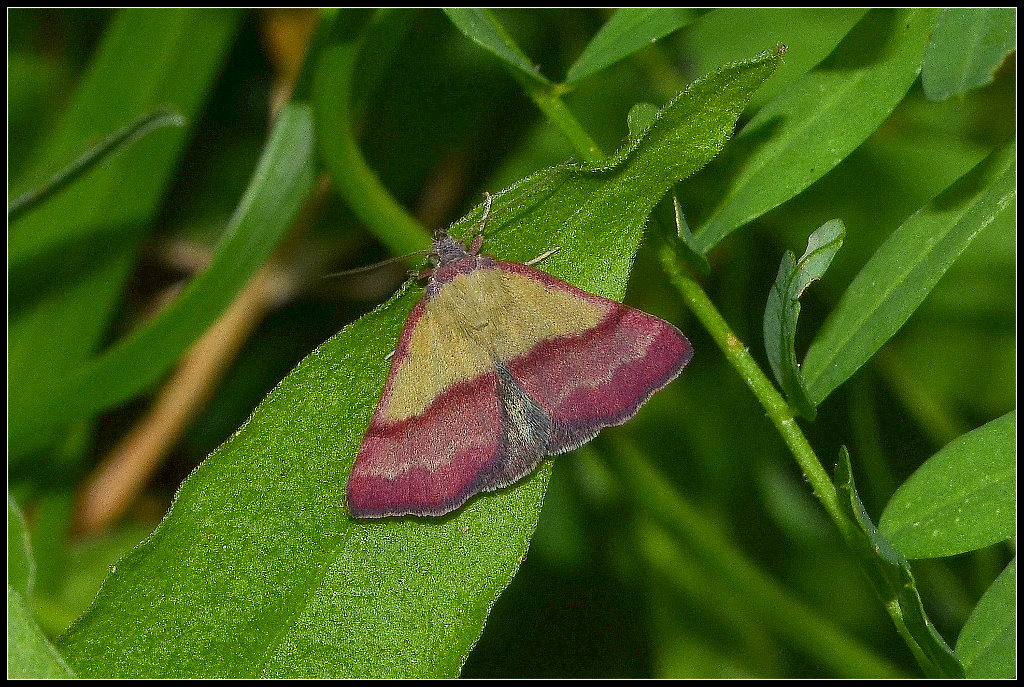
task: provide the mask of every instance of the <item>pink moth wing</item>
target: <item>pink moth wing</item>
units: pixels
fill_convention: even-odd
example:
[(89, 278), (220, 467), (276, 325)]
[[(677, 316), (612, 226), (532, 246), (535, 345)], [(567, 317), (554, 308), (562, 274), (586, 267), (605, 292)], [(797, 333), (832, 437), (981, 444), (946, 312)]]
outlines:
[(504, 262), (468, 252), (446, 234), (434, 241), (440, 261), (423, 297), (410, 313), (397, 346), (383, 394), (359, 450), (347, 487), (348, 511), (357, 518), (402, 515), (442, 515), (457, 509), (476, 493), (504, 488), (531, 473), (545, 456), (569, 451), (592, 439), (602, 428), (627, 422), (650, 397), (676, 377), (693, 356), (690, 342), (670, 323), (614, 301), (590, 294), (546, 273), (523, 264)]

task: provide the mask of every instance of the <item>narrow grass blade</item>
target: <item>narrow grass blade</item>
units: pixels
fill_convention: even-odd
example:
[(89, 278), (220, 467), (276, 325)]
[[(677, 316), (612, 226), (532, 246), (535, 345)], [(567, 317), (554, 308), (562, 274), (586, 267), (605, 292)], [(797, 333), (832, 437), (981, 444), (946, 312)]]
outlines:
[(690, 23), (699, 15), (693, 8), (663, 8), (618, 8), (588, 44), (577, 60), (569, 69), (565, 80), (567, 84), (575, 83), (621, 60)]
[(802, 368), (811, 400), (817, 405), (862, 366), (910, 317), (945, 272), (976, 236), (1015, 200), (1016, 145), (1012, 142), (995, 151), (971, 171), (904, 222), (876, 252), (853, 281), (809, 348)]
[[(234, 10), (144, 9), (119, 10), (113, 16), (66, 110), (26, 167), (25, 185), (30, 188), (50, 178), (54, 169), (64, 168), (93, 143), (141, 115), (165, 105), (180, 113), (191, 126), (158, 129), (85, 173), (59, 193), (10, 224), (8, 242), (9, 337), (8, 364), (11, 403), (31, 402), (37, 390), (60, 385), (95, 353), (108, 329), (139, 250), (150, 230), (195, 122), (240, 24), (241, 14)], [(66, 430), (31, 433), (11, 449), (51, 459), (53, 453), (44, 450), (67, 437)], [(20, 422), (11, 408), (11, 423)]]
[(280, 113), (256, 171), (206, 271), (192, 280), (182, 294), (153, 320), (99, 356), (86, 362), (58, 382), (11, 398), (10, 434), (13, 452), (20, 453), (32, 445), (31, 435), (82, 419), (127, 400), (158, 382), (185, 349), (228, 307), (232, 299), (270, 255), (288, 228), (312, 187), (315, 157), (311, 114), (308, 105), (290, 104)]
[(8, 584), (7, 663), (7, 679), (69, 679), (77, 677), (39, 628), (31, 614), (23, 597)]
[(184, 127), (185, 121), (181, 114), (166, 108), (160, 108), (152, 112), (142, 115), (83, 154), (70, 165), (56, 174), (46, 183), (20, 196), (10, 204), (8, 211), (8, 221), (13, 221), (75, 181), (103, 160), (115, 154), (152, 131), (167, 126)]
[(723, 160), (735, 174), (726, 183), (724, 194), (707, 218), (701, 221), (695, 233), (705, 254), (736, 229), (791, 199), (831, 170), (866, 140), (900, 103), (920, 72), (922, 54), (939, 10), (921, 9), (913, 10), (871, 10), (843, 40), (828, 59), (783, 91), (777, 98), (763, 107), (735, 138)]
[(522, 73), (533, 79), (543, 83), (549, 83), (547, 79), (540, 73), (539, 69), (518, 47), (501, 24), (494, 17), (490, 10), (477, 8), (445, 8), (445, 13), (459, 31), (473, 41)]
[(38, 626), (31, 611), (32, 588), (35, 566), (23, 515), (12, 497), (8, 493), (8, 551), (7, 662), (8, 678), (71, 678), (75, 676)]

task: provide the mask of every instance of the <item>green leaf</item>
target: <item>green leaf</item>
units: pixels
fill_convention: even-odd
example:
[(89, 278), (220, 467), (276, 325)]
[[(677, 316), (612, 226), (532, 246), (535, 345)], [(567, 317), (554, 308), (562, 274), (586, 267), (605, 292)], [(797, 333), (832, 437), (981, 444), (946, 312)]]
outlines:
[(23, 599), (31, 599), (34, 582), (35, 570), (35, 564), (32, 556), (29, 535), (23, 515), (14, 499), (8, 493), (8, 585), (18, 592)]
[[(682, 210), (674, 188), (671, 193), (672, 201), (672, 220), (668, 219), (669, 211), (664, 203), (659, 206), (652, 217), (652, 224), (661, 230), (661, 234), (678, 257), (685, 261), (693, 268), (706, 275), (710, 273), (710, 266), (706, 258), (699, 250)], [(627, 116), (629, 135), (631, 139), (639, 139), (654, 122), (660, 109), (652, 104), (641, 102), (633, 106)], [(666, 228), (674, 223), (676, 234), (672, 236)]]
[(789, 48), (785, 62), (752, 99), (747, 111), (752, 112), (778, 96), (780, 92), (828, 56), (844, 37), (863, 17), (868, 10), (864, 8), (748, 7), (722, 7), (705, 13), (681, 32), (680, 39), (682, 65), (694, 76), (701, 76), (725, 64), (741, 59), (754, 50), (771, 48), (781, 43)]
[(844, 445), (840, 452), (840, 459), (836, 466), (835, 481), (841, 508), (854, 527), (853, 531), (843, 532), (850, 546), (861, 561), (863, 569), (879, 597), (885, 604), (904, 639), (927, 677), (963, 677), (963, 669), (944, 640), (927, 617), (908, 562), (874, 526), (856, 490), (848, 451)]
[(165, 108), (159, 108), (155, 111), (143, 115), (111, 135), (92, 149), (84, 152), (81, 156), (43, 185), (23, 194), (10, 204), (8, 211), (8, 220), (12, 221), (72, 183), (106, 158), (115, 154), (152, 131), (167, 126), (184, 126), (185, 120), (181, 115)]
[(654, 104), (643, 102), (638, 102), (630, 110), (627, 116), (627, 125), (630, 138), (635, 139), (641, 138), (654, 121), (660, 109)]
[(533, 63), (518, 47), (500, 23), (495, 18), (490, 10), (477, 8), (445, 8), (444, 12), (460, 32), (522, 73), (542, 83), (550, 83), (539, 71), (539, 67)]
[(52, 679), (76, 677), (36, 624), (21, 594), (8, 584), (8, 647), (7, 651), (8, 679)]
[(39, 628), (30, 610), (29, 600), (31, 599), (35, 566), (24, 518), (14, 499), (8, 493), (8, 678), (68, 678), (75, 677)]
[(691, 8), (618, 8), (588, 44), (580, 56), (568, 71), (565, 82), (569, 84), (577, 82), (625, 58), (693, 21), (697, 16), (697, 11)]
[(776, 280), (769, 293), (764, 318), (763, 329), (767, 356), (774, 375), (790, 402), (806, 418), (815, 419), (815, 407), (808, 396), (801, 371), (797, 362), (795, 347), (796, 330), (800, 307), (799, 298), (811, 282), (821, 277), (842, 245), (845, 234), (845, 228), (841, 220), (835, 219), (821, 226), (810, 235), (805, 252), (797, 262), (791, 250), (785, 252)]
[(961, 631), (956, 647), (956, 652), (965, 669), (966, 677), (974, 679), (1011, 679), (1016, 677), (1016, 556), (984, 594)]
[(251, 182), (226, 229), (207, 270), (192, 280), (186, 289), (154, 319), (100, 355), (82, 364), (58, 382), (35, 389), (31, 394), (12, 396), (10, 431), (12, 450), (31, 445), (30, 436), (92, 415), (127, 400), (160, 380), (187, 347), (211, 325), (269, 256), (287, 230), (312, 187), (315, 163), (312, 118), (308, 105), (288, 104), (279, 114)]
[[(106, 333), (141, 244), (148, 233), (187, 140), (190, 126), (159, 129), (94, 169), (9, 227), (9, 398), (20, 400), (32, 398), (36, 389), (60, 384), (94, 353)], [(124, 10), (115, 14), (67, 109), (35, 157), (21, 186), (29, 188), (44, 182), (101, 139), (145, 113), (164, 105), (180, 113), (190, 125), (194, 123), (238, 26), (239, 12), (219, 10), (147, 10)], [(13, 448), (20, 453), (40, 448), (64, 437), (62, 432), (39, 432)]]
[(951, 8), (943, 10), (925, 52), (922, 73), (922, 85), (927, 99), (935, 101), (944, 100), (954, 95), (959, 95), (992, 82), (996, 70), (1010, 52), (1015, 49), (1016, 29), (1016, 10), (1010, 7), (996, 8)]
[(928, 558), (954, 555), (978, 549), (1014, 537), (1016, 530), (1016, 433), (1015, 410), (956, 439), (926, 461), (896, 492), (883, 512), (878, 527), (907, 558)]
[(705, 255), (701, 251), (687, 222), (674, 189), (672, 194), (672, 206), (676, 235), (670, 243), (677, 255), (688, 263), (699, 272), (705, 275), (710, 274), (711, 270), (710, 265)]
[[(311, 354), (273, 390), (248, 421), (184, 482), (169, 512), (152, 536), (120, 562), (104, 583), (94, 603), (59, 642), (70, 664), (87, 676), (380, 677), (455, 676), (480, 633), (488, 611), (521, 562), (537, 520), (551, 465), (548, 460), (530, 477), (511, 488), (479, 496), (449, 517), (355, 521), (347, 517), (342, 498), (349, 470), (384, 384), (390, 353), (421, 290), (408, 285), (385, 305), (350, 325)], [(541, 190), (523, 194), (518, 187), (497, 195), (485, 251), (503, 259), (523, 261), (557, 246), (561, 250), (544, 263), (546, 270), (593, 293), (621, 299), (647, 216), (672, 183), (700, 168), (724, 143), (747, 99), (778, 65), (778, 55), (767, 54), (696, 82), (662, 111), (645, 135), (604, 165), (562, 165), (521, 182), (524, 189), (544, 178)], [(459, 237), (472, 231), (479, 207), (451, 229)]]
[(817, 405), (862, 366), (910, 317), (945, 272), (979, 232), (1010, 206), (1015, 198), (1015, 141), (996, 150), (977, 166), (904, 222), (875, 253), (853, 281), (809, 348), (803, 367), (804, 376), (811, 400)]
[(737, 228), (784, 203), (830, 171), (876, 131), (902, 99), (920, 72), (922, 53), (938, 12), (930, 9), (890, 10), (871, 10), (844, 39), (827, 60), (793, 84), (756, 114), (731, 144), (727, 158), (737, 173), (727, 182), (722, 199), (695, 233), (705, 254)]

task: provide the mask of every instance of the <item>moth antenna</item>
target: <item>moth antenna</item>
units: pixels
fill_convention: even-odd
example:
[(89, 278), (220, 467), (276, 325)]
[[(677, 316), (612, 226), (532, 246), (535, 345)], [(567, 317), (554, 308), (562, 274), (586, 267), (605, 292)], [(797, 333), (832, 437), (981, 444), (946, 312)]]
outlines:
[(325, 279), (362, 273), (372, 271), (389, 264), (404, 261), (411, 257), (419, 255), (429, 255), (433, 251), (427, 250), (423, 250), (401, 256), (392, 257), (372, 264), (328, 274), (321, 277), (321, 279)]

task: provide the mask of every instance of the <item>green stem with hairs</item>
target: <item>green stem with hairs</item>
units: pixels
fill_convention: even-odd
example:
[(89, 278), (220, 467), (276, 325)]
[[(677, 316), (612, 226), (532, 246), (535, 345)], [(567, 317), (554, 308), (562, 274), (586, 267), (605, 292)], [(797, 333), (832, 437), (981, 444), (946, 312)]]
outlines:
[(602, 160), (605, 155), (561, 99), (564, 88), (559, 85), (542, 83), (531, 79), (517, 70), (509, 69), (511, 73), (548, 120), (558, 128), (587, 163)]
[(731, 364), (761, 403), (800, 466), (819, 500), (844, 535), (854, 527), (842, 511), (834, 485), (797, 423), (793, 411), (750, 354), (748, 349), (735, 335), (701, 286), (678, 267), (673, 249), (664, 244), (658, 251), (661, 262), (672, 283), (680, 293), (690, 309), (705, 327)]

